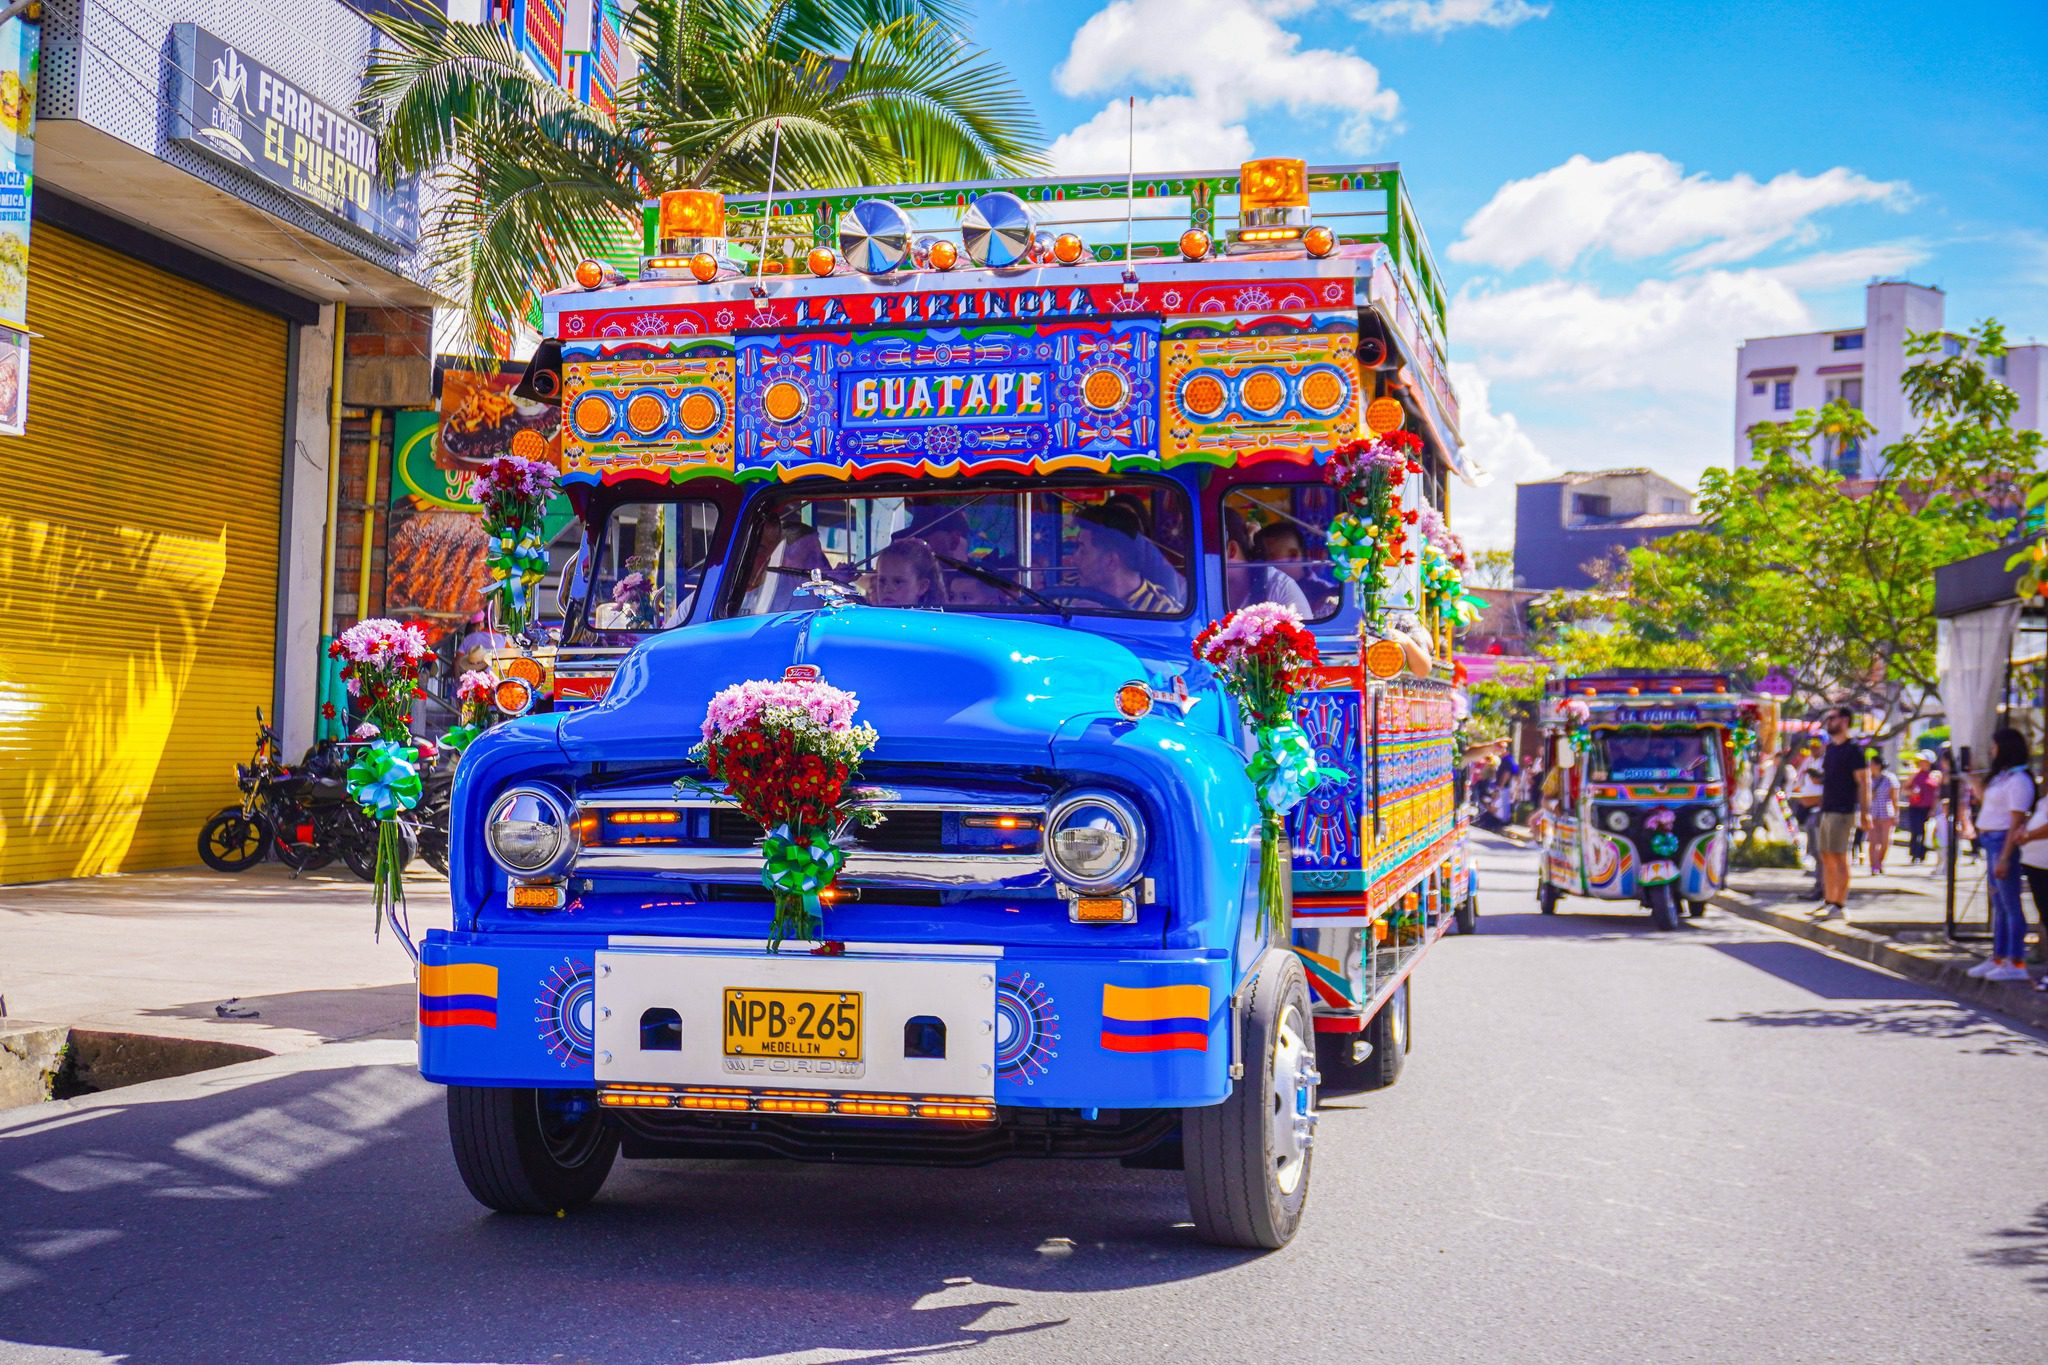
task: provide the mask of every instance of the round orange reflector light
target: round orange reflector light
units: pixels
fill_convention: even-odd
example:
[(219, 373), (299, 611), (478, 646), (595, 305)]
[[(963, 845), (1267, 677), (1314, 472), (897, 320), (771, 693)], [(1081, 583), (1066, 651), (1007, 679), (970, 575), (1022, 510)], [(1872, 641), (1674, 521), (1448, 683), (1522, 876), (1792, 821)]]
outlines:
[(1211, 251), (1211, 240), (1208, 234), (1198, 229), (1189, 229), (1182, 234), (1179, 240), (1179, 247), (1182, 254), (1187, 260), (1198, 260), (1205, 258)]
[(789, 380), (779, 380), (767, 386), (762, 395), (763, 408), (767, 416), (776, 423), (788, 423), (801, 416), (808, 406), (808, 397), (801, 385)]
[(613, 418), (613, 406), (607, 398), (592, 392), (579, 399), (573, 409), (572, 422), (579, 434), (589, 437), (596, 437), (609, 427)]
[(1384, 396), (1373, 400), (1366, 408), (1366, 422), (1368, 429), (1377, 435), (1400, 429), (1405, 422), (1405, 413), (1398, 399)]
[(1242, 390), (1242, 395), (1245, 405), (1259, 415), (1269, 415), (1277, 411), (1285, 400), (1286, 390), (1279, 377), (1270, 371), (1258, 371), (1245, 380)]
[(544, 673), (539, 661), (530, 657), (521, 656), (508, 661), (504, 669), (507, 676), (523, 681), (533, 687), (539, 687), (543, 681)]
[(1142, 682), (1134, 681), (1120, 685), (1116, 695), (1116, 705), (1120, 713), (1129, 719), (1135, 720), (1148, 714), (1154, 705), (1154, 698), (1148, 685)]
[(697, 391), (688, 394), (683, 398), (679, 407), (680, 420), (685, 429), (694, 434), (704, 432), (716, 423), (719, 413), (718, 404), (708, 393)]
[(1212, 417), (1222, 409), (1226, 400), (1226, 393), (1221, 381), (1210, 375), (1198, 375), (1191, 378), (1181, 386), (1179, 393), (1180, 406), (1187, 412), (1201, 418)]
[(574, 268), (574, 278), (581, 287), (591, 290), (598, 287), (604, 282), (605, 269), (602, 263), (594, 259), (583, 259)]
[(710, 253), (698, 253), (690, 259), (689, 267), (691, 275), (700, 282), (709, 282), (716, 278), (720, 268), (717, 261)]
[(1316, 257), (1328, 256), (1337, 246), (1337, 238), (1333, 231), (1326, 226), (1316, 225), (1308, 228), (1302, 235), (1302, 241), (1309, 254)]
[(498, 682), (493, 689), (493, 701), (498, 710), (508, 715), (522, 715), (533, 705), (534, 691), (527, 683), (516, 678), (506, 678)]
[(531, 428), (524, 428), (513, 436), (509, 448), (512, 455), (529, 460), (546, 460), (548, 439), (538, 431)]
[(667, 415), (664, 403), (652, 394), (643, 393), (631, 399), (627, 408), (627, 420), (630, 427), (641, 435), (650, 435), (665, 425)]
[(1082, 397), (1086, 406), (1097, 412), (1111, 412), (1123, 406), (1130, 394), (1129, 380), (1117, 369), (1104, 365), (1084, 374), (1082, 385)]
[(806, 266), (816, 277), (827, 277), (833, 273), (837, 265), (837, 257), (829, 247), (815, 246), (806, 255)]
[(1072, 265), (1081, 260), (1085, 249), (1082, 240), (1076, 233), (1061, 233), (1056, 238), (1053, 245), (1053, 257), (1059, 264)]
[(1346, 396), (1344, 381), (1338, 373), (1327, 369), (1311, 371), (1301, 382), (1301, 392), (1304, 403), (1317, 413), (1328, 413), (1343, 403)]
[(928, 260), (932, 267), (942, 271), (953, 269), (958, 262), (959, 252), (958, 246), (950, 241), (940, 240), (932, 243), (928, 252)]
[(1399, 643), (1390, 639), (1381, 639), (1373, 642), (1366, 648), (1364, 661), (1368, 671), (1377, 678), (1388, 679), (1397, 676), (1402, 670), (1405, 660), (1404, 653)]

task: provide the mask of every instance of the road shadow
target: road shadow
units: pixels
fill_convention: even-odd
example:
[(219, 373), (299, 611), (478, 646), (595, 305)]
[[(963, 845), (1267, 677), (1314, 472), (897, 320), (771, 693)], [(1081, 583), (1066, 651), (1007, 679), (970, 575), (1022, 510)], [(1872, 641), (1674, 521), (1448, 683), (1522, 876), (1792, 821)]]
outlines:
[(791, 1353), (838, 1360), (906, 1360), (968, 1348), (995, 1336), (1048, 1332), (1067, 1320), (1047, 1296), (1162, 1284), (1224, 1272), (1252, 1258), (1195, 1241), (1178, 1173), (1126, 1171), (1112, 1163), (1011, 1162), (971, 1171), (706, 1162), (620, 1163), (597, 1204), (562, 1219), (523, 1219), (486, 1214), (464, 1192), (449, 1155), (440, 1092), (400, 1065), (246, 1078), (225, 1071), (191, 1097), (69, 1111), (0, 1134), (0, 1330), (7, 1341), (98, 1352), (132, 1362), (396, 1359), (725, 1361)]
[(209, 1020), (226, 1027), (247, 1023), (252, 1032), (280, 1028), (302, 1030), (329, 1042), (412, 1037), (415, 1029), (417, 993), (410, 981), (380, 986), (329, 990), (311, 990), (238, 997), (232, 1009), (254, 1013), (227, 1017), (216, 1014), (217, 1000), (135, 1011), (140, 1017)]
[(1569, 901), (1557, 914), (1546, 916), (1534, 911), (1515, 913), (1486, 912), (1480, 915), (1478, 933), (1483, 936), (1558, 939), (1653, 941), (1677, 943), (1696, 941), (1702, 927), (1700, 921), (1682, 920), (1677, 931), (1661, 932), (1654, 929), (1647, 912), (1638, 908), (1609, 910), (1593, 909), (1602, 903), (1587, 901), (1582, 909), (1571, 908)]
[(1713, 949), (1818, 997), (1831, 1000), (1931, 1000), (1943, 998), (1932, 991), (1844, 957), (1817, 951), (1799, 942), (1726, 942), (1712, 944)]
[(1737, 1024), (1757, 1028), (1839, 1029), (1866, 1035), (1885, 1035), (1982, 1044), (1963, 1049), (1977, 1055), (2048, 1057), (2048, 1038), (1935, 996), (1923, 1002), (1895, 1002), (1849, 1007), (1743, 1013), (1712, 1018), (1711, 1022)]
[(2026, 1223), (2020, 1226), (2000, 1229), (1990, 1235), (1998, 1241), (1987, 1249), (1971, 1253), (1971, 1259), (1977, 1263), (2026, 1272), (2027, 1283), (2038, 1293), (2048, 1294), (2048, 1202), (2035, 1207)]

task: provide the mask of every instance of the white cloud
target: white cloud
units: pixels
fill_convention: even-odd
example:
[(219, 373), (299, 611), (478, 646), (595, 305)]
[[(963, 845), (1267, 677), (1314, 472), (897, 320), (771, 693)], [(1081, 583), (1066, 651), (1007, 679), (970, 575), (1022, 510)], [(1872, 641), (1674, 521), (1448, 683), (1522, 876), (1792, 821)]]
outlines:
[(1111, 102), (1094, 118), (1055, 139), (1049, 152), (1056, 174), (1120, 173), (1133, 163), (1149, 171), (1201, 170), (1238, 164), (1254, 156), (1252, 137), (1242, 123), (1222, 123), (1212, 119), (1195, 98), (1179, 95), (1162, 95), (1137, 100), (1133, 111), (1121, 100)]
[(1455, 486), (1451, 494), (1451, 519), (1470, 549), (1511, 548), (1514, 540), (1516, 484), (1550, 477), (1561, 471), (1542, 451), (1513, 413), (1493, 411), (1489, 381), (1478, 365), (1454, 360), (1448, 368), (1459, 399), (1461, 432), (1465, 453), (1479, 469), (1478, 487)]
[(1609, 293), (1589, 283), (1557, 279), (1505, 290), (1481, 283), (1461, 289), (1452, 309), (1461, 346), (1482, 356), (1488, 374), (1497, 379), (1528, 380), (1555, 390), (1613, 390), (1727, 396), (1731, 390), (1735, 348), (1746, 338), (1814, 330), (1818, 325), (1800, 292), (1865, 282), (1869, 277), (1896, 274), (1927, 258), (1924, 246), (1907, 241), (1811, 255), (1776, 267), (1644, 279), (1624, 290)]
[[(1351, 52), (1302, 46), (1302, 38), (1277, 21), (1314, 7), (1308, 0), (1114, 0), (1083, 23), (1054, 76), (1055, 87), (1070, 97), (1083, 98), (1135, 88), (1156, 93), (1140, 102), (1140, 126), (1163, 152), (1181, 151), (1166, 164), (1182, 169), (1181, 155), (1216, 156), (1231, 148), (1252, 148), (1246, 118), (1276, 108), (1302, 119), (1334, 119), (1333, 141), (1348, 155), (1367, 152), (1400, 114), (1399, 96), (1381, 85), (1377, 68)], [(1123, 106), (1120, 101), (1053, 143), (1052, 158), (1061, 169), (1098, 170), (1123, 167)]]
[(1353, 16), (1381, 31), (1439, 34), (1458, 28), (1476, 26), (1506, 29), (1550, 14), (1550, 5), (1521, 0), (1377, 0), (1353, 9)]
[(1682, 166), (1660, 154), (1637, 151), (1596, 162), (1580, 154), (1538, 175), (1507, 183), (1466, 223), (1449, 256), (1461, 261), (1509, 270), (1539, 259), (1560, 270), (1592, 252), (1604, 251), (1622, 259), (1643, 259), (1690, 247), (1695, 249), (1674, 264), (1683, 271), (1743, 261), (1779, 243), (1807, 244), (1817, 239), (1819, 230), (1810, 220), (1825, 210), (1865, 202), (1901, 209), (1911, 196), (1905, 182), (1878, 182), (1839, 166), (1812, 177), (1788, 171), (1762, 183), (1744, 173), (1719, 181), (1704, 174), (1684, 175)]

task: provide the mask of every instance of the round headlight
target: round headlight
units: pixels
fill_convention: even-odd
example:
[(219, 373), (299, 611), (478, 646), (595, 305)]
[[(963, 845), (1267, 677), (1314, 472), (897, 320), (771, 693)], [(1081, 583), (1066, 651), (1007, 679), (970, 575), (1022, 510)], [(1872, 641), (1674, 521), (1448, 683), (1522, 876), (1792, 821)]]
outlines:
[(1616, 807), (1609, 809), (1603, 818), (1603, 823), (1608, 830), (1618, 833), (1624, 831), (1629, 827), (1630, 821), (1627, 809)]
[(567, 801), (557, 793), (536, 786), (509, 789), (494, 802), (487, 821), (486, 838), (493, 859), (511, 873), (530, 876), (559, 870), (574, 852), (573, 820)]
[(1120, 797), (1101, 793), (1085, 793), (1066, 796), (1053, 807), (1047, 818), (1045, 852), (1049, 867), (1062, 881), (1081, 891), (1121, 890), (1136, 875), (1144, 855), (1144, 827), (1135, 809)]
[(1711, 807), (1703, 807), (1695, 811), (1692, 820), (1692, 824), (1696, 830), (1705, 831), (1713, 829), (1719, 822), (1717, 812)]

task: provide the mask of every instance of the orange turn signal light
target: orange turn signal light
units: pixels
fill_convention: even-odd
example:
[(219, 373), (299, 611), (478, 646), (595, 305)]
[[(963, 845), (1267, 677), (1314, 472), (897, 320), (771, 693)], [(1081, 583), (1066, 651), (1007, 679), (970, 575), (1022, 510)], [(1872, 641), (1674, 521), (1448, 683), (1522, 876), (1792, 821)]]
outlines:
[(959, 249), (953, 242), (945, 240), (933, 241), (928, 251), (927, 258), (933, 268), (943, 271), (952, 269), (958, 263)]
[(518, 909), (551, 910), (561, 908), (564, 902), (564, 894), (561, 883), (554, 881), (535, 883), (514, 882), (508, 889), (508, 903), (511, 908)]
[(520, 656), (507, 661), (502, 668), (507, 677), (518, 679), (535, 688), (540, 687), (544, 679), (544, 671), (539, 661), (529, 656)]
[(1154, 706), (1154, 698), (1150, 687), (1144, 682), (1132, 681), (1119, 686), (1116, 696), (1116, 705), (1120, 713), (1129, 719), (1135, 720), (1148, 714)]
[(709, 282), (716, 278), (720, 268), (717, 261), (711, 254), (699, 252), (690, 258), (689, 269), (693, 278), (700, 282)]
[(1367, 670), (1376, 678), (1391, 679), (1400, 673), (1405, 663), (1405, 656), (1398, 642), (1391, 639), (1380, 639), (1372, 642), (1365, 650), (1364, 662)]
[(586, 289), (594, 289), (603, 284), (606, 272), (604, 265), (595, 259), (584, 259), (575, 266), (573, 274), (577, 284)]
[(1316, 225), (1308, 228), (1302, 235), (1302, 241), (1309, 254), (1316, 257), (1323, 257), (1329, 255), (1337, 245), (1336, 235), (1329, 227)]
[(1135, 920), (1134, 908), (1124, 897), (1083, 897), (1075, 900), (1071, 906), (1070, 919), (1075, 923), (1119, 924)]
[(1209, 235), (1200, 229), (1188, 229), (1179, 237), (1179, 248), (1183, 257), (1189, 260), (1202, 260), (1210, 254), (1212, 244)]
[(1073, 265), (1081, 260), (1085, 249), (1082, 239), (1075, 233), (1061, 233), (1055, 239), (1052, 251), (1053, 257), (1056, 262), (1063, 265)]
[(504, 714), (516, 716), (525, 714), (532, 706), (534, 698), (534, 689), (526, 682), (517, 678), (507, 678), (499, 681), (493, 688), (493, 701), (498, 710)]
[(806, 255), (806, 266), (814, 276), (827, 277), (833, 273), (837, 265), (837, 258), (831, 249), (823, 246), (814, 246)]

